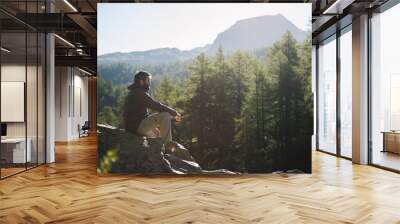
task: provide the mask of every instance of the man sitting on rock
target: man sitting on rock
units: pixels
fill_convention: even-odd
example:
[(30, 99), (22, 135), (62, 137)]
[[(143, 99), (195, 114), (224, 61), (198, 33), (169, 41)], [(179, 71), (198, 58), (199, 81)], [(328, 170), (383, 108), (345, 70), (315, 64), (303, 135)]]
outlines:
[[(151, 73), (144, 71), (138, 71), (134, 77), (134, 83), (128, 87), (129, 91), (125, 103), (124, 114), (125, 130), (132, 133), (143, 135), (149, 137), (160, 137), (166, 145), (167, 149), (175, 148), (177, 146), (175, 142), (172, 141), (171, 126), (171, 119), (174, 117), (177, 122), (180, 122), (181, 116), (176, 110), (157, 101), (150, 96), (149, 92), (151, 80)], [(160, 113), (149, 114), (148, 109), (152, 109)]]

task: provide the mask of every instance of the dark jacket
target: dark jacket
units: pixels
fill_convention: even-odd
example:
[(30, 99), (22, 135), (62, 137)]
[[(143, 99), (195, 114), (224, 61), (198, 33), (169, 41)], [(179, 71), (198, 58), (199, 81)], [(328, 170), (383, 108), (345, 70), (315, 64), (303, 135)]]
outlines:
[(156, 111), (163, 112), (168, 112), (173, 116), (177, 116), (177, 112), (173, 109), (153, 99), (147, 91), (143, 88), (136, 86), (130, 86), (129, 89), (130, 90), (127, 96), (125, 103), (124, 112), (124, 116), (125, 130), (132, 133), (136, 133), (137, 130), (142, 120), (150, 115), (148, 109), (152, 109)]

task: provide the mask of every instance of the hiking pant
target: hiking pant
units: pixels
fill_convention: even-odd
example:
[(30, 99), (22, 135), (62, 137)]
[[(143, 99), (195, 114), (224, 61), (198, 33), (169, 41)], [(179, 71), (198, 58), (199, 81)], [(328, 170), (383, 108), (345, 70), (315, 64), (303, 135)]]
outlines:
[(137, 130), (138, 133), (148, 137), (156, 137), (153, 131), (155, 128), (159, 128), (160, 132), (160, 136), (164, 141), (165, 142), (172, 141), (171, 126), (171, 122), (172, 116), (167, 112), (161, 112), (159, 113), (154, 113), (142, 120)]

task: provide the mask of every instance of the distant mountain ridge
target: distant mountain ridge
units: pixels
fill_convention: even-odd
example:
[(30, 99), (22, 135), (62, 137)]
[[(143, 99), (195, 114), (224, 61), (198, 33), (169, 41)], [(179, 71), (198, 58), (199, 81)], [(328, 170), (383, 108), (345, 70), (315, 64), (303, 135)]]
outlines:
[(200, 47), (189, 50), (180, 50), (176, 48), (161, 48), (144, 51), (135, 51), (127, 53), (121, 53), (121, 52), (105, 54), (98, 57), (99, 64), (119, 63), (140, 64), (165, 64), (173, 62), (187, 60), (193, 58), (201, 53), (205, 53), (209, 55), (215, 53), (219, 47), (222, 47), (225, 53), (229, 54), (239, 49), (249, 51), (255, 50), (272, 46), (277, 41), (288, 31), (291, 32), (295, 39), (301, 42), (305, 40), (307, 36), (307, 32), (300, 29), (282, 15), (278, 14), (276, 15), (268, 15), (249, 18), (238, 21), (226, 30), (218, 34), (213, 43)]
[(244, 50), (253, 50), (270, 46), (281, 38), (287, 31), (291, 32), (295, 39), (299, 41), (305, 40), (307, 33), (297, 27), (282, 15), (278, 14), (279, 15), (269, 15), (250, 18), (238, 21), (228, 29), (218, 35), (209, 49), (206, 50), (209, 52), (216, 52), (220, 45), (228, 53), (239, 49)]
[(196, 56), (202, 52), (197, 50), (182, 51), (176, 48), (160, 48), (144, 51), (137, 51), (126, 53), (122, 53), (120, 52), (107, 54), (99, 56), (98, 59), (99, 63), (125, 63), (127, 62), (135, 64), (166, 64), (177, 61), (183, 61), (192, 58)]

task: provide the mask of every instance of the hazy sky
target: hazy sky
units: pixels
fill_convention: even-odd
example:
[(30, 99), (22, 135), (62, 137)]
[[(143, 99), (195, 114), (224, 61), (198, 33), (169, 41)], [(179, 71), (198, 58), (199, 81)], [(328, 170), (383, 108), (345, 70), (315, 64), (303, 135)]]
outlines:
[(187, 50), (205, 45), (213, 42), (217, 35), (227, 29), (237, 21), (242, 19), (265, 15), (269, 15), (282, 14), (299, 28), (305, 30), (311, 30), (311, 3), (281, 3), (221, 3), (217, 4), (213, 3), (118, 3), (98, 3), (98, 55), (114, 52), (123, 52), (140, 51), (158, 48), (169, 47), (175, 47), (182, 50)]

